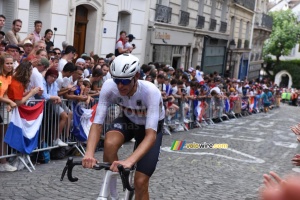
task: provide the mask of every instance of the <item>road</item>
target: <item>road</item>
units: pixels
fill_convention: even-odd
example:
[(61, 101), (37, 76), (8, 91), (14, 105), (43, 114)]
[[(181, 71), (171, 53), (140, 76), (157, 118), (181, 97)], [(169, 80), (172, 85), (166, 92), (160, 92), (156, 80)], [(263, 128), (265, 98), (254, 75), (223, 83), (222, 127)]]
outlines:
[[(299, 153), (299, 146), (294, 134), (290, 131), (289, 127), (299, 122), (298, 115), (300, 108), (284, 105), (277, 109), (273, 109), (267, 114), (262, 113), (223, 122), (184, 132), (180, 132), (170, 135), (164, 135), (161, 155), (156, 171), (152, 176), (149, 189), (151, 199), (189, 199), (207, 200), (205, 199), (228, 200), (257, 199), (259, 188), (262, 184), (262, 175), (272, 170), (282, 175), (294, 172), (295, 168), (290, 161), (294, 154)], [(73, 171), (80, 180), (75, 183), (68, 182), (66, 178), (63, 182), (59, 181), (62, 170), (65, 164), (65, 160), (52, 161), (48, 164), (37, 165), (34, 172), (30, 173), (26, 170), (10, 173), (0, 173), (0, 199), (52, 199), (96, 199), (103, 176), (103, 172), (78, 168)], [(183, 141), (187, 143), (228, 144), (228, 149), (186, 149), (175, 151), (170, 150), (174, 140)], [(133, 143), (127, 143), (120, 151), (120, 158), (125, 158), (132, 150)], [(102, 159), (102, 152), (96, 152), (97, 158)], [(117, 187), (121, 188), (119, 180)], [(80, 156), (74, 159), (80, 160)]]

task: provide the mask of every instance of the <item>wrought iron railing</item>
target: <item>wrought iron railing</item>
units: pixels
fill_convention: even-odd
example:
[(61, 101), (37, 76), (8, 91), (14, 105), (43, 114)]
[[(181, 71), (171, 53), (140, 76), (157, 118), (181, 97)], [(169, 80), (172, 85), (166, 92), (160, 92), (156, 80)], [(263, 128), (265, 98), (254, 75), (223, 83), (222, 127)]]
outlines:
[(227, 30), (227, 23), (222, 21), (221, 20), (220, 31), (220, 32), (225, 33)]
[(234, 0), (234, 3), (238, 4), (250, 10), (254, 11), (255, 5), (255, 1), (253, 0)]
[(255, 19), (255, 25), (258, 27), (265, 28), (271, 30), (272, 30), (273, 22), (273, 21), (272, 17), (266, 14), (262, 13), (257, 13)]
[(198, 15), (196, 28), (202, 29), (203, 27), (204, 29), (205, 21), (205, 17), (203, 16)]
[(182, 11), (180, 11), (180, 16), (179, 25), (186, 26), (190, 25), (189, 24), (189, 19), (190, 13), (185, 11), (180, 10)]
[(210, 31), (214, 31), (216, 28), (217, 21), (216, 20), (211, 18), (210, 20), (210, 24), (209, 29)]
[(156, 4), (156, 10), (155, 17), (155, 21), (161, 22), (168, 23), (171, 21), (172, 8), (171, 7), (163, 6), (165, 5)]

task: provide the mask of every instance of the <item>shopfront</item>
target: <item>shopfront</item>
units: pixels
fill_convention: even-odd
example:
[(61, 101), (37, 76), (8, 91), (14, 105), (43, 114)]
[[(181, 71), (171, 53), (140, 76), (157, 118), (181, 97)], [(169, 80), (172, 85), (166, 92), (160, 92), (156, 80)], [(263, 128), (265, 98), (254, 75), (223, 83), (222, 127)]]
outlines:
[(149, 62), (151, 61), (161, 63), (168, 64), (174, 67), (175, 69), (183, 66), (185, 69), (189, 67), (190, 63), (190, 59), (191, 47), (193, 40), (193, 33), (177, 31), (173, 30), (157, 29), (153, 29), (155, 30), (151, 30), (150, 48), (149, 49), (148, 56)]

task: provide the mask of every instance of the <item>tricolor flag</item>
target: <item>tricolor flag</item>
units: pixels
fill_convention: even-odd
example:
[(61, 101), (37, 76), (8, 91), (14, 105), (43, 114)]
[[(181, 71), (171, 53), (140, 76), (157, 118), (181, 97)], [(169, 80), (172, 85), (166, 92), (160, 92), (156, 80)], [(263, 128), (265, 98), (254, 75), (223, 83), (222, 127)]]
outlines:
[(90, 128), (94, 119), (96, 111), (97, 105), (96, 103), (91, 109), (88, 109), (82, 108), (80, 104), (75, 104), (77, 103), (73, 102), (73, 128), (71, 131), (71, 132), (76, 138), (78, 140), (82, 142), (87, 141), (88, 136)]
[(31, 106), (22, 105), (12, 110), (11, 120), (8, 126), (4, 140), (8, 145), (19, 152), (26, 154), (29, 154), (37, 147), (39, 135), (39, 132), (43, 117), (44, 101), (42, 101), (31, 107)]
[(201, 122), (202, 120), (202, 118), (204, 110), (204, 102), (196, 100), (194, 100), (194, 114), (196, 117), (197, 121)]
[(254, 96), (251, 96), (249, 99), (249, 111), (252, 112), (254, 108), (254, 100), (255, 102), (254, 98), (255, 100)]
[(224, 104), (225, 102), (225, 113), (228, 113), (230, 110), (230, 103), (228, 98), (226, 98)]
[(182, 141), (174, 140), (172, 146), (171, 145), (171, 150), (175, 151), (178, 150), (182, 150), (185, 145), (186, 141)]

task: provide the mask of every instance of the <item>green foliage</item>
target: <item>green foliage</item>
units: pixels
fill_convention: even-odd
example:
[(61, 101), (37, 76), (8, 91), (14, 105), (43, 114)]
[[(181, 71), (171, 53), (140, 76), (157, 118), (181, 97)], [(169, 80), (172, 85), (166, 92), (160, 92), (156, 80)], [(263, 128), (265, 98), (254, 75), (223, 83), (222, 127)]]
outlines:
[(294, 13), (292, 13), (290, 9), (285, 11), (277, 11), (269, 13), (269, 14), (273, 19), (273, 25), (272, 32), (269, 39), (266, 41), (263, 50), (263, 54), (264, 56), (270, 54), (276, 56), (276, 59), (278, 63), (279, 61), (279, 57), (283, 55), (289, 55), (292, 49), (298, 41), (298, 37), (300, 34), (300, 26), (297, 22), (297, 18)]
[(270, 64), (274, 66), (273, 68), (274, 74), (275, 75), (279, 72), (283, 70), (285, 70), (289, 72), (292, 77), (293, 84), (292, 87), (300, 89), (300, 75), (299, 71), (300, 67), (300, 60), (293, 60), (285, 61), (281, 61), (278, 63), (276, 63), (273, 61), (268, 60), (268, 65)]

